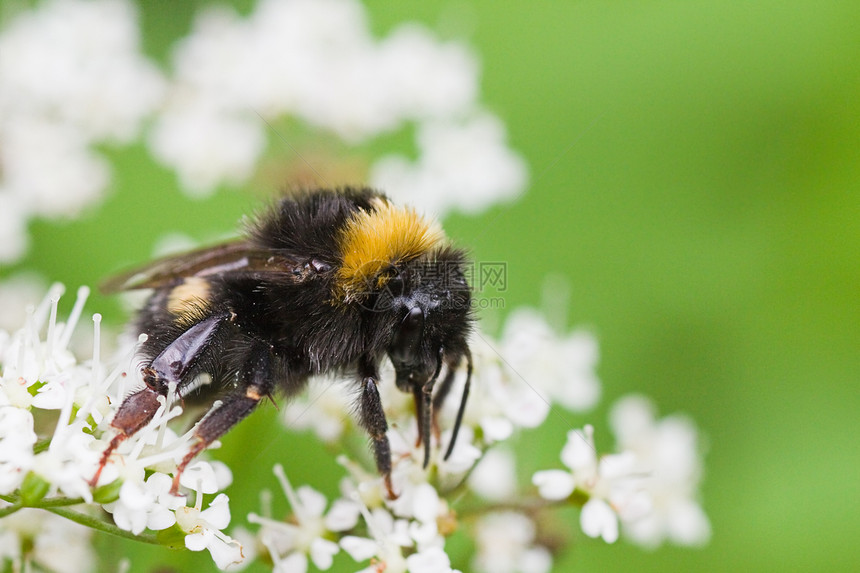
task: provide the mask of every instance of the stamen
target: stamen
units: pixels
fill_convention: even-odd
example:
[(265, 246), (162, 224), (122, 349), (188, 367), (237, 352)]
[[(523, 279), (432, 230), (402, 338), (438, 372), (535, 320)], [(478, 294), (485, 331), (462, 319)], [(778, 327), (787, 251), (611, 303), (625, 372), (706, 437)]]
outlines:
[(90, 293), (89, 287), (85, 286), (81, 286), (78, 290), (76, 300), (70, 315), (63, 330), (59, 346), (60, 349), (67, 349), (73, 332), (80, 318), (84, 306)]
[(92, 318), (94, 324), (93, 347), (92, 370), (92, 375), (90, 383), (91, 390), (92, 389), (98, 388), (101, 374), (100, 355), (100, 324), (103, 316), (99, 313), (95, 313)]
[(61, 283), (54, 283), (48, 290), (44, 298), (40, 301), (39, 305), (35, 309), (34, 313), (35, 323), (34, 323), (38, 330), (42, 328), (48, 315), (52, 300), (55, 298), (59, 299), (65, 293), (65, 286)]
[(50, 298), (50, 313), (46, 337), (46, 359), (51, 360), (53, 353), (54, 342), (56, 327), (57, 310), (59, 298), (59, 296), (55, 296)]
[(281, 464), (275, 464), (273, 470), (273, 471), (281, 486), (293, 510), (293, 512), (297, 520), (301, 524), (307, 520), (303, 505), (300, 502), (295, 491), (292, 487)]
[[(166, 431), (168, 418), (165, 415), (164, 423), (160, 424), (155, 444), (156, 449), (161, 449), (163, 446), (163, 442)], [(165, 409), (169, 409), (173, 403), (177, 385), (173, 380), (168, 385), (168, 393), (165, 402)]]
[[(90, 415), (95, 404), (98, 399), (106, 395), (108, 390), (126, 369), (125, 366), (130, 363), (136, 353), (141, 343), (146, 340), (146, 335), (142, 334), (138, 339), (138, 343), (131, 347), (126, 353), (124, 357), (119, 360), (117, 365), (99, 387), (93, 388), (87, 401), (79, 410), (76, 419), (83, 419)], [(102, 416), (100, 414), (94, 417), (97, 423), (101, 420)], [(122, 396), (125, 395), (121, 390), (117, 395)]]
[(203, 483), (203, 479), (198, 479), (195, 490), (196, 492), (195, 509), (198, 511), (202, 511), (203, 497), (202, 487)]
[(62, 441), (60, 437), (68, 426), (71, 420), (71, 413), (74, 402), (74, 392), (75, 388), (62, 384), (65, 388), (65, 401), (61, 409), (57, 423), (51, 440), (49, 446), (49, 450), (54, 451), (63, 446)]

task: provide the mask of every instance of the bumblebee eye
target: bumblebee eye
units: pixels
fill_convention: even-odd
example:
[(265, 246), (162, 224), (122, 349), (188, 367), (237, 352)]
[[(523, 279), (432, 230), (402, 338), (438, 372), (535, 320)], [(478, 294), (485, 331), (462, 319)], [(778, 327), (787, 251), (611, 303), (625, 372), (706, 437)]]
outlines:
[(393, 361), (401, 364), (414, 362), (417, 354), (420, 340), (423, 333), (424, 317), (423, 310), (419, 307), (412, 307), (404, 318), (399, 326), (392, 344), (389, 353)]
[(398, 271), (393, 267), (391, 267), (384, 276), (383, 280), (385, 280), (385, 286), (394, 297), (403, 295), (405, 288), (405, 282), (403, 273)]

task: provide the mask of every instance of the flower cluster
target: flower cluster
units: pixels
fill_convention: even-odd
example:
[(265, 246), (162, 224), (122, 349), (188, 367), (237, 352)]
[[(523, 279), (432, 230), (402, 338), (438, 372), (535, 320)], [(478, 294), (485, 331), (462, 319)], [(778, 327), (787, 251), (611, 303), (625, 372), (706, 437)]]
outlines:
[(162, 72), (142, 54), (136, 9), (130, 0), (46, 0), (36, 8), (17, 12), (0, 31), (0, 188), (0, 262), (19, 259), (27, 247), (26, 222), (32, 216), (69, 216), (100, 199), (110, 180), (110, 167), (94, 147), (101, 144), (126, 144), (141, 138), (144, 119), (152, 124), (143, 137), (153, 158), (176, 171), (183, 191), (196, 196), (208, 195), (221, 184), (239, 185), (251, 178), (270, 138), (302, 155), (295, 132), (285, 131), (283, 118), (296, 119), (322, 142), (332, 138), (351, 145), (414, 126), (416, 160), (394, 152), (375, 159), (364, 176), (397, 199), (438, 214), (453, 208), (475, 213), (496, 202), (516, 197), (526, 186), (527, 171), (524, 160), (507, 146), (504, 124), (480, 106), (477, 58), (463, 42), (438, 40), (428, 29), (415, 23), (401, 24), (380, 40), (372, 36), (364, 6), (357, 0), (260, 0), (246, 18), (224, 7), (209, 7), (197, 13), (190, 33), (173, 47), (170, 71)]
[[(516, 459), (505, 443), (518, 430), (540, 426), (555, 407), (579, 413), (595, 406), (601, 389), (596, 377), (597, 346), (592, 336), (583, 330), (560, 336), (534, 311), (522, 309), (511, 314), (498, 341), (478, 332), (472, 339), (474, 370), (472, 390), (456, 445), (448, 459), (441, 457), (451, 437), (449, 430), (434, 442), (429, 467), (423, 468), (423, 449), (416, 446), (417, 430), (410, 398), (388, 383), (379, 386), (391, 426), (388, 435), (392, 448), (395, 500), (387, 499), (381, 480), (360, 453), (340, 459), (347, 472), (334, 506), (361, 512), (363, 522), (343, 521), (340, 528), (320, 527), (324, 498), (318, 498), (314, 536), (328, 540), (331, 552), (339, 549), (330, 540), (339, 539), (339, 547), (359, 561), (371, 559), (369, 571), (448, 571), (451, 565), (444, 553), (445, 540), (462, 525), (472, 534), (477, 550), (471, 566), (477, 571), (542, 573), (551, 569), (553, 541), (539, 531), (543, 515), (557, 505), (570, 504), (581, 506), (581, 528), (585, 534), (615, 543), (622, 530), (635, 543), (651, 547), (667, 539), (684, 546), (706, 543), (710, 526), (696, 499), (702, 466), (693, 425), (678, 416), (656, 421), (650, 402), (640, 397), (623, 398), (613, 409), (612, 426), (618, 438), (618, 453), (598, 456), (591, 426), (569, 432), (561, 457), (566, 469), (536, 471), (532, 480), (538, 494), (516, 484)], [(311, 430), (323, 441), (334, 445), (359, 429), (349, 416), (353, 399), (349, 387), (324, 378), (312, 385), (312, 392), (287, 406), (283, 420), (289, 428)], [(274, 559), (294, 559), (311, 545), (294, 541), (308, 536), (274, 533), (295, 526), (255, 520), (263, 525), (258, 537)], [(444, 427), (450, 427), (459, 404), (457, 398), (449, 398), (441, 415)], [(458, 397), (465, 379), (462, 374), (450, 396)], [(316, 559), (310, 558), (319, 569), (327, 568)], [(457, 514), (476, 514), (474, 521)], [(352, 528), (367, 531), (358, 537)]]
[[(22, 518), (37, 507), (93, 528), (142, 536), (171, 529), (191, 551), (208, 550), (219, 568), (235, 567), (253, 557), (271, 561), (276, 571), (327, 570), (341, 551), (367, 566), (364, 571), (410, 572), (454, 571), (444, 546), (451, 535), (464, 530), (474, 538), (476, 552), (470, 566), (477, 571), (544, 573), (552, 567), (554, 542), (540, 530), (544, 515), (558, 505), (578, 505), (583, 533), (613, 543), (622, 533), (634, 542), (650, 548), (666, 540), (686, 546), (706, 543), (711, 529), (697, 498), (702, 469), (694, 425), (681, 415), (657, 419), (650, 401), (638, 396), (623, 398), (613, 408), (610, 423), (618, 442), (617, 453), (597, 456), (591, 425), (570, 432), (560, 456), (565, 468), (534, 472), (533, 489), (517, 485), (517, 460), (505, 442), (518, 430), (540, 426), (554, 407), (581, 410), (593, 405), (600, 390), (594, 371), (598, 355), (593, 337), (582, 331), (559, 336), (532, 310), (513, 312), (499, 340), (477, 332), (472, 341), (474, 367), (473, 390), (455, 446), (444, 456), (453, 434), (449, 429), (432, 438), (431, 458), (426, 466), (410, 397), (389, 384), (379, 385), (390, 424), (393, 500), (364, 450), (338, 457), (344, 472), (339, 494), (331, 503), (310, 485), (294, 489), (280, 465), (274, 471), (293, 512), (290, 521), (275, 520), (267, 506), (247, 520), (259, 527), (255, 535), (237, 530), (232, 535), (245, 541), (245, 547), (225, 533), (231, 520), (227, 497), (221, 491), (231, 482), (230, 468), (219, 462), (195, 461), (181, 476), (181, 485), (194, 503), (171, 493), (172, 475), (188, 450), (191, 433), (176, 435), (167, 424), (182, 411), (168, 395), (148, 427), (121, 443), (105, 464), (96, 488), (90, 483), (114, 434), (109, 425), (121, 398), (138, 382), (134, 343), (124, 347), (110, 367), (100, 359), (99, 315), (94, 316), (93, 358), (83, 363), (68, 349), (89, 291), (82, 288), (67, 322), (57, 321), (57, 305), (62, 289), (55, 285), (38, 307), (29, 307), (25, 326), (12, 335), (0, 330), (0, 515), (9, 525), (0, 540), (0, 559), (53, 566), (45, 548), (57, 543), (75, 544), (82, 572), (93, 564), (86, 530), (65, 525), (49, 514), (27, 521)], [(292, 428), (313, 430), (322, 441), (346, 445), (350, 434), (360, 431), (350, 414), (353, 398), (347, 385), (316, 379), (308, 396), (297, 399), (285, 409), (284, 422)], [(450, 428), (460, 400), (451, 398), (440, 413), (441, 428)], [(90, 511), (98, 505), (112, 515), (114, 526), (99, 520)], [(566, 368), (547, 367), (550, 357), (564, 355)], [(460, 397), (466, 377), (461, 373), (450, 395)], [(204, 507), (204, 494), (218, 494)]]
[(504, 124), (478, 105), (478, 67), (475, 56), (462, 42), (439, 42), (427, 29), (413, 22), (396, 27), (382, 40), (372, 37), (363, 5), (355, 0), (260, 0), (250, 15), (244, 18), (221, 6), (198, 13), (190, 35), (177, 44), (172, 63), (172, 82), (166, 102), (148, 142), (155, 157), (176, 170), (185, 189), (198, 194), (207, 194), (221, 182), (240, 183), (249, 178), (265, 146), (267, 128), (280, 117), (294, 117), (311, 128), (332, 135), (351, 145), (415, 124), (417, 128), (417, 162), (395, 154), (379, 158), (370, 169), (370, 181), (400, 200), (439, 213), (454, 207), (474, 213), (499, 200), (512, 198), (526, 186), (526, 169), (523, 160), (507, 147)]
[[(203, 495), (219, 492), (231, 482), (230, 470), (222, 464), (198, 461), (182, 474), (181, 483), (187, 493), (196, 493), (195, 505), (187, 507), (185, 497), (170, 494), (173, 472), (188, 450), (190, 434), (178, 436), (165, 424), (180, 414), (182, 409), (165, 399), (150, 426), (122, 443), (106, 462), (96, 488), (90, 483), (99, 466), (102, 454), (115, 434), (109, 424), (122, 399), (133, 383), (135, 344), (129, 344), (109, 372), (100, 357), (100, 315), (94, 315), (93, 359), (83, 363), (68, 349), (89, 291), (82, 287), (68, 321), (57, 321), (57, 305), (63, 288), (55, 285), (38, 307), (29, 307), (25, 326), (12, 334), (0, 330), (0, 514), (8, 526), (4, 544), (0, 542), (0, 559), (19, 563), (40, 563), (49, 568), (68, 570), (45, 562), (47, 552), (39, 551), (43, 545), (62, 542), (51, 538), (52, 532), (68, 541), (64, 552), (77, 551), (86, 557), (75, 563), (87, 571), (92, 561), (86, 535), (75, 529), (57, 526), (52, 516), (24, 520), (32, 512), (25, 508), (41, 508), (97, 529), (127, 531), (134, 535), (174, 528), (189, 550), (208, 549), (220, 568), (242, 560), (241, 546), (222, 532), (230, 522), (227, 496), (220, 494), (203, 509)], [(113, 515), (115, 526), (102, 522), (91, 514), (96, 504)], [(32, 523), (31, 529), (15, 525), (23, 522)]]
[(94, 147), (106, 143), (127, 143), (138, 137), (142, 120), (156, 109), (164, 93), (165, 81), (158, 69), (140, 54), (140, 39), (133, 4), (123, 0), (101, 0), (97, 2), (74, 0), (49, 0), (30, 11), (23, 11), (8, 19), (0, 35), (0, 152), (0, 261), (11, 261), (21, 256), (27, 247), (26, 220), (33, 216), (56, 217), (67, 216), (100, 199), (109, 182), (110, 168)]
[(581, 527), (586, 534), (612, 543), (619, 538), (619, 520), (625, 533), (633, 542), (652, 549), (667, 539), (679, 545), (703, 545), (710, 538), (710, 525), (697, 499), (701, 465), (694, 426), (685, 417), (671, 416), (659, 421), (654, 419), (654, 408), (650, 401), (640, 396), (629, 396), (618, 401), (613, 407), (612, 424), (621, 453), (598, 457), (593, 438), (594, 428), (588, 424), (581, 430), (571, 430), (560, 457), (567, 470), (544, 470), (535, 473), (532, 480), (542, 498), (554, 501), (565, 500), (576, 494), (587, 499), (581, 511)]

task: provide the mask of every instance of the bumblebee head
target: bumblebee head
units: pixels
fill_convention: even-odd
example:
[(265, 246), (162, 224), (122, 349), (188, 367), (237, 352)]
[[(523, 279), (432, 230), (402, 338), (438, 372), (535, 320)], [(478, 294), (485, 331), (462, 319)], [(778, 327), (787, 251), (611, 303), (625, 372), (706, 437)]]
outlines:
[(390, 314), (394, 326), (387, 352), (395, 369), (397, 387), (407, 392), (424, 385), (438, 375), (444, 356), (460, 356), (463, 352), (471, 323), (471, 293), (465, 277), (463, 252), (451, 249), (433, 251), (429, 256), (405, 264), (386, 281), (384, 289), (376, 300), (379, 309)]
[[(436, 408), (441, 404), (450, 388), (453, 372), (465, 355), (468, 367), (466, 382), (445, 459), (450, 457), (462, 419), (472, 368), (471, 357), (466, 339), (472, 322), (470, 293), (464, 271), (464, 254), (460, 251), (444, 248), (405, 265), (388, 281), (383, 295), (378, 298), (386, 306), (391, 328), (391, 335), (386, 350), (395, 370), (397, 388), (414, 396), (419, 432), (419, 441), (424, 443), (424, 468), (428, 465), (430, 457), (431, 426), (436, 424)], [(449, 370), (437, 393), (432, 393), (444, 362)]]
[(380, 349), (385, 348), (397, 372), (397, 386), (407, 392), (421, 387), (437, 375), (444, 357), (459, 358), (465, 351), (465, 339), (472, 321), (470, 309), (470, 291), (465, 277), (466, 259), (464, 252), (448, 246), (440, 227), (410, 209), (396, 206), (383, 197), (376, 197), (368, 208), (357, 210), (338, 233), (338, 242), (341, 260), (334, 282), (334, 303), (361, 307), (373, 333), (382, 336)]

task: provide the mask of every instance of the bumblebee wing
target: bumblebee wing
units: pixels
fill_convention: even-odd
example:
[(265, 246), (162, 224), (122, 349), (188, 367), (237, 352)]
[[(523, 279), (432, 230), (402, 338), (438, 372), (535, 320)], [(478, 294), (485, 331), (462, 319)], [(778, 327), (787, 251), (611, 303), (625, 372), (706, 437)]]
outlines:
[(140, 267), (131, 269), (108, 279), (100, 285), (101, 291), (106, 294), (122, 291), (149, 288), (157, 288), (175, 283), (177, 279), (192, 277), (202, 277), (216, 275), (229, 275), (254, 277), (275, 280), (281, 278), (288, 281), (295, 280), (296, 272), (300, 273), (303, 262), (296, 257), (258, 248), (245, 241), (238, 240), (158, 259)]

